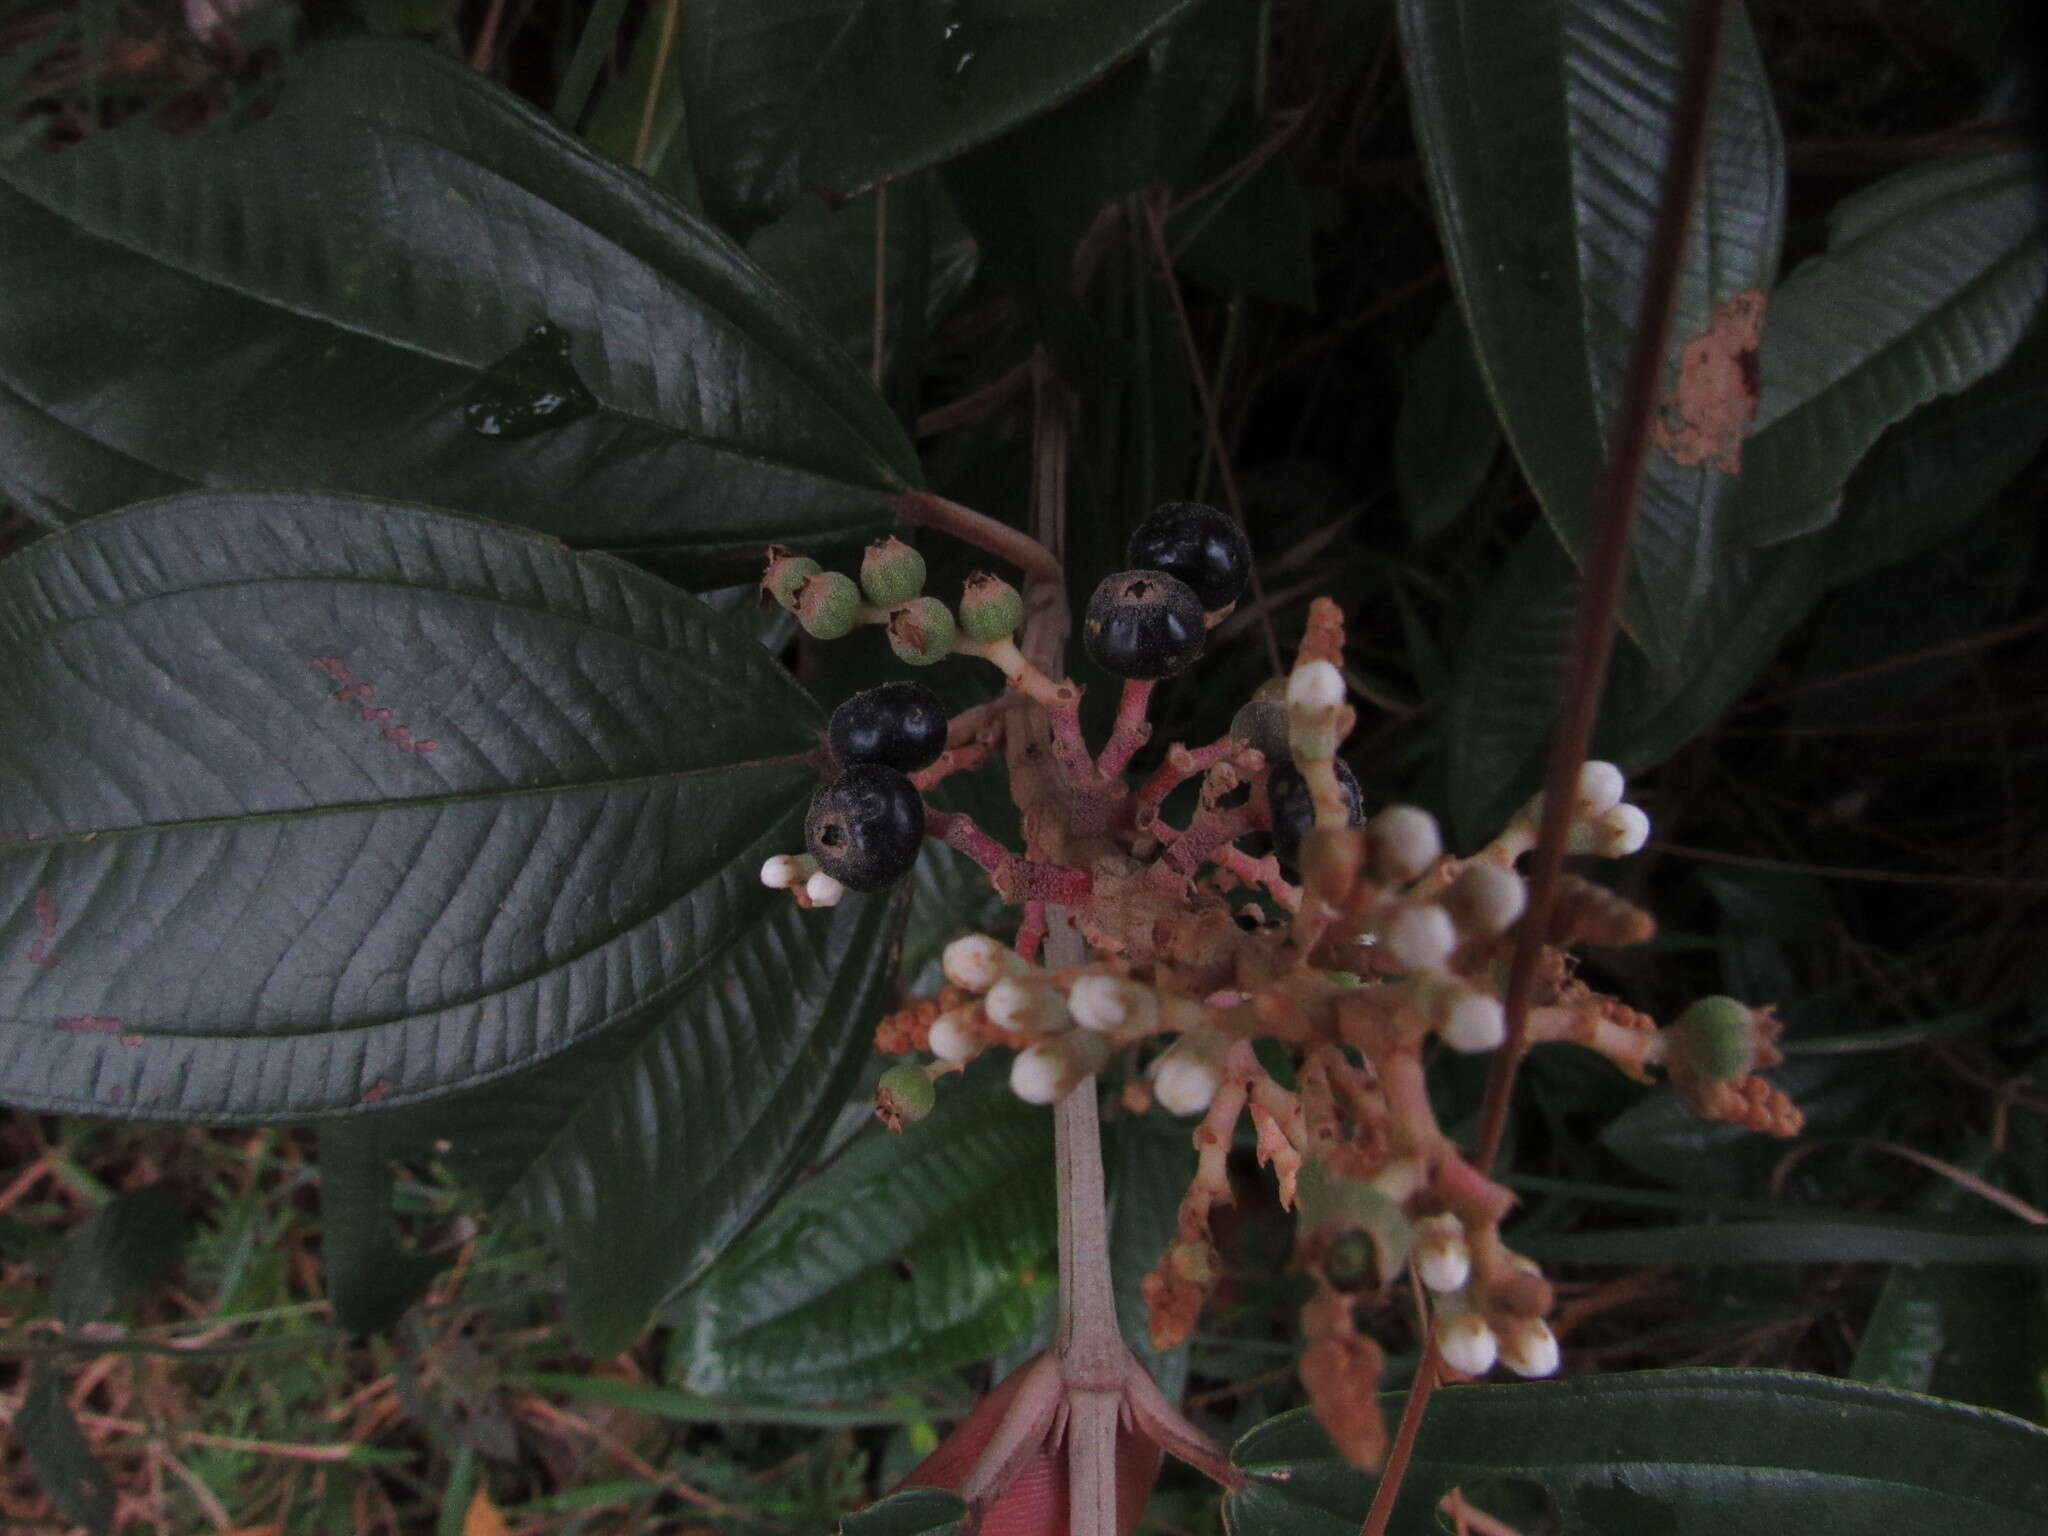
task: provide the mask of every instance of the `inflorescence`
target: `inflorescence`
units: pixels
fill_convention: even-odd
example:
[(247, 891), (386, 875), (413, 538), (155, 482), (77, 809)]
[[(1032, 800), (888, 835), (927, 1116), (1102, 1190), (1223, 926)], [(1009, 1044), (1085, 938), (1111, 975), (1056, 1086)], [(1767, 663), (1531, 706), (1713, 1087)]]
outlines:
[[(884, 684), (839, 706), (828, 734), (836, 775), (820, 789), (806, 824), (807, 852), (769, 859), (761, 878), (813, 906), (889, 885), (910, 871), (924, 836), (968, 854), (1023, 917), (1013, 942), (969, 933), (943, 952), (944, 987), (889, 1016), (876, 1034), (883, 1052), (918, 1056), (884, 1074), (877, 1111), (894, 1127), (928, 1112), (937, 1080), (995, 1048), (1011, 1052), (1010, 1087), (1027, 1102), (1050, 1103), (1120, 1059), (1130, 1067), (1123, 1104), (1194, 1118), (1198, 1169), (1181, 1203), (1176, 1234), (1144, 1283), (1155, 1346), (1183, 1341), (1224, 1268), (1209, 1221), (1232, 1198), (1225, 1163), (1243, 1117), (1297, 1224), (1295, 1260), (1317, 1283), (1303, 1314), (1302, 1377), (1320, 1420), (1354, 1463), (1377, 1465), (1385, 1440), (1375, 1393), (1384, 1357), (1356, 1315), (1411, 1270), (1432, 1313), (1442, 1362), (1454, 1374), (1546, 1376), (1558, 1368), (1550, 1283), (1499, 1232), (1514, 1197), (1471, 1164), (1438, 1126), (1425, 1088), (1427, 1052), (1490, 1053), (1507, 1039), (1503, 996), (1513, 936), (1528, 899), (1516, 861), (1533, 846), (1542, 805), (1531, 800), (1490, 844), (1463, 859), (1446, 853), (1435, 819), (1412, 805), (1365, 810), (1359, 783), (1336, 753), (1355, 722), (1342, 672), (1343, 620), (1333, 601), (1316, 600), (1291, 673), (1247, 701), (1224, 738), (1193, 748), (1174, 743), (1149, 775), (1132, 778), (1154, 682), (1185, 669), (1244, 589), (1250, 556), (1235, 525), (1215, 509), (1179, 502), (1159, 509), (1130, 542), (1131, 569), (1104, 579), (1087, 608), (1082, 639), (1096, 662), (1127, 680), (1112, 734), (1097, 752), (1082, 737), (1079, 685), (1045, 675), (1015, 643), (1026, 603), (1007, 581), (973, 575), (956, 612), (924, 593), (924, 561), (894, 538), (870, 549), (858, 582), (777, 549), (761, 586), (819, 639), (880, 624), (897, 656), (916, 666), (959, 654), (995, 664), (1026, 712), (983, 706), (946, 722), (930, 692), (913, 683)], [(1695, 1113), (1783, 1136), (1799, 1129), (1800, 1111), (1755, 1073), (1778, 1062), (1772, 1013), (1720, 997), (1696, 1003), (1667, 1028), (1576, 978), (1570, 948), (1642, 943), (1655, 933), (1651, 916), (1602, 886), (1566, 876), (1550, 919), (1525, 1032), (1528, 1043), (1569, 1042), (1599, 1053), (1638, 1081), (1664, 1072)], [(1568, 850), (1616, 859), (1642, 848), (1650, 827), (1614, 764), (1587, 762), (1577, 779)], [(926, 808), (921, 795), (951, 773), (982, 767), (1006, 748), (1027, 847), (1008, 850), (965, 816)], [(1038, 963), (1051, 908), (1079, 927), (1093, 960), (1058, 970)], [(1257, 1040), (1278, 1042), (1291, 1067), (1283, 1084), (1252, 1050)], [(1169, 795), (1192, 780), (1197, 794), (1183, 825), (1164, 819)]]

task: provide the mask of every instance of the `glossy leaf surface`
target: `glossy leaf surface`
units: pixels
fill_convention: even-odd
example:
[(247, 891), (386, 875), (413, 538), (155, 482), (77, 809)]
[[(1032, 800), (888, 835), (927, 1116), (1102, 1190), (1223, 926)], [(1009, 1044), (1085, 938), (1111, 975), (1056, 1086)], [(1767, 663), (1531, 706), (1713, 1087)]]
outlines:
[(1743, 538), (1763, 542), (1788, 537), (1832, 520), (1851, 471), (1882, 432), (1925, 401), (1962, 390), (2002, 365), (2028, 330), (2048, 293), (2048, 208), (2044, 208), (2039, 164), (2027, 154), (1952, 157), (1896, 175), (1837, 206), (1831, 218), (1829, 250), (1791, 273), (1774, 296), (1761, 354), (1763, 393), (1754, 448), (1745, 466), (1737, 514)]
[(970, 1088), (948, 1080), (933, 1114), (895, 1137), (877, 1130), (785, 1200), (668, 1314), (677, 1331), (670, 1365), (680, 1385), (703, 1393), (765, 1392), (810, 1399), (848, 1398), (987, 1357), (1024, 1334), (1053, 1283), (1054, 1202), (1050, 1179), (1051, 1119), (1045, 1109), (1022, 1104), (1001, 1081)]
[[(1825, 1530), (1845, 1536), (1894, 1536), (1901, 1531), (1964, 1529), (1990, 1536), (2036, 1533), (2048, 1501), (2048, 1434), (2013, 1417), (1908, 1394), (1783, 1371), (1673, 1370), (1555, 1382), (1451, 1388), (1432, 1400), (1389, 1529), (1405, 1533), (1433, 1529), (1432, 1505), (1449, 1489), (1486, 1477), (1509, 1475), (1537, 1480), (1557, 1502), (1568, 1530), (1594, 1536), (1717, 1536), (1728, 1531)], [(1294, 1412), (1263, 1424), (1239, 1441), (1233, 1457), (1254, 1479), (1252, 1487), (1226, 1501), (1233, 1528), (1269, 1536), (1354, 1536), (1370, 1501), (1375, 1480), (1344, 1465), (1307, 1412)]]
[[(139, 507), (44, 540), (0, 568), (0, 626), (13, 661), (0, 694), (0, 950), (22, 958), (0, 981), (0, 1098), (38, 1108), (189, 1120), (296, 1118), (421, 1101), (508, 1076), (597, 1036), (609, 1045), (651, 1025), (771, 917), (756, 871), (765, 855), (797, 845), (821, 713), (752, 640), (690, 598), (622, 563), (453, 514), (323, 495), (198, 494)], [(730, 1016), (694, 1027), (736, 1031)]]
[[(1622, 392), (1681, 69), (1684, 0), (1475, 0), (1457, 5), (1405, 0), (1399, 10), (1417, 133), (1461, 306), (1509, 438), (1552, 526), (1576, 557), (1591, 537), (1594, 489)], [(1743, 424), (1741, 359), (1756, 351), (1736, 317), (1775, 278), (1782, 221), (1782, 145), (1760, 60), (1741, 8), (1731, 8), (1713, 99), (1703, 183), (1684, 256), (1669, 363), (1675, 381), (1682, 348), (1717, 328), (1728, 343), (1721, 395), (1675, 397), (1670, 406), (1702, 439), (1649, 455), (1623, 620), (1660, 663), (1672, 663), (1705, 605), (1714, 576)]]
[(486, 514), (592, 546), (662, 553), (696, 585), (741, 578), (771, 539), (846, 546), (888, 525), (888, 494), (917, 479), (915, 459), (888, 409), (824, 330), (734, 247), (645, 180), (601, 158), (477, 73), (421, 48), (357, 42), (319, 51), (300, 64), (275, 113), (241, 132), (182, 140), (135, 128), (0, 167), (0, 428), (11, 441), (0, 488), (41, 519), (57, 523), (191, 487), (293, 486), (399, 497)]
[(844, 195), (950, 158), (1055, 105), (1127, 58), (1193, 6), (1195, 0), (1044, 0), (1028, 6), (959, 0), (706, 0), (683, 8), (679, 41), (689, 103), (691, 144), (707, 208), (721, 223), (744, 232), (774, 217), (804, 188)]

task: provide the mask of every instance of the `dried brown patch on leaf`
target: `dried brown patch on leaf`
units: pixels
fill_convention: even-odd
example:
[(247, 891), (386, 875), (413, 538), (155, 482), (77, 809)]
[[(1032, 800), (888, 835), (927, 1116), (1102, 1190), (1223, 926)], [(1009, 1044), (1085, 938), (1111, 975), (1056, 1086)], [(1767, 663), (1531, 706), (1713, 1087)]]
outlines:
[(1741, 444), (1757, 416), (1760, 391), (1759, 354), (1767, 297), (1761, 289), (1750, 287), (1718, 306), (1707, 329), (1691, 339), (1682, 351), (1675, 393), (1666, 397), (1652, 427), (1655, 443), (1680, 465), (1709, 464), (1731, 474), (1741, 472)]

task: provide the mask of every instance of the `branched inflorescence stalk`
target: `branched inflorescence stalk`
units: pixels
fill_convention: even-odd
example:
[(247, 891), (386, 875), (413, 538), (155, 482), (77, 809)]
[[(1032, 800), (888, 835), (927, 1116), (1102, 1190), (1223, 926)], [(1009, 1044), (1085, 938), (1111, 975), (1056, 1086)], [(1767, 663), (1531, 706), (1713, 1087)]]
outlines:
[[(1134, 782), (1129, 769), (1151, 740), (1149, 653), (1137, 648), (1109, 738), (1093, 755), (1080, 725), (1080, 687), (1037, 666), (1011, 638), (1024, 609), (1004, 583), (978, 575), (943, 625), (915, 595), (857, 604), (844, 627), (879, 622), (907, 661), (926, 662), (935, 631), (948, 631), (943, 653), (992, 663), (1015, 706), (986, 705), (954, 721), (939, 761), (911, 778), (920, 789), (988, 762), (1003, 730), (1026, 848), (1012, 851), (963, 814), (926, 809), (922, 832), (970, 857), (1022, 916), (1014, 945), (971, 933), (944, 950), (945, 988), (894, 1013), (877, 1035), (884, 1050), (929, 1055), (928, 1079), (996, 1050), (1011, 1052), (1010, 1086), (1028, 1102), (1052, 1103), (1120, 1060), (1132, 1068), (1122, 1104), (1193, 1118), (1197, 1168), (1180, 1204), (1175, 1234), (1143, 1285), (1156, 1346), (1184, 1341), (1225, 1268), (1211, 1216), (1232, 1198), (1227, 1162), (1243, 1126), (1283, 1205), (1296, 1213), (1295, 1261), (1316, 1283), (1303, 1315), (1302, 1382), (1334, 1442), (1358, 1465), (1375, 1465), (1387, 1443), (1375, 1396), (1382, 1355), (1361, 1321), (1412, 1275), (1450, 1375), (1548, 1375), (1560, 1365), (1549, 1282), (1502, 1235), (1514, 1199), (1470, 1161), (1435, 1120), (1427, 1076), (1436, 1053), (1492, 1053), (1506, 1038), (1501, 988), (1528, 896), (1517, 862), (1530, 848), (1543, 807), (1531, 801), (1492, 842), (1465, 859), (1446, 853), (1434, 818), (1412, 805), (1366, 811), (1340, 748), (1356, 722), (1343, 677), (1343, 615), (1327, 598), (1314, 603), (1291, 673), (1247, 703), (1227, 736), (1193, 750), (1175, 742)], [(1642, 942), (1655, 932), (1650, 915), (1600, 886), (1567, 877), (1546, 926), (1527, 1029), (1529, 1043), (1579, 1045), (1639, 1081), (1665, 1073), (1695, 1112), (1783, 1135), (1798, 1127), (1798, 1110), (1756, 1073), (1777, 1061), (1771, 1011), (1710, 998), (1665, 1027), (1575, 977), (1570, 947)], [(1585, 763), (1568, 814), (1572, 852), (1618, 858), (1641, 848), (1649, 827), (1612, 764)], [(1090, 604), (1090, 637), (1182, 646), (1189, 598), (1158, 571), (1121, 572), (1106, 619)], [(810, 623), (826, 573), (781, 556), (763, 588)], [(813, 852), (772, 861), (763, 876), (814, 903)], [(1041, 964), (1052, 908), (1062, 913), (1066, 964)], [(1253, 1045), (1276, 1042), (1290, 1070), (1276, 1079)]]

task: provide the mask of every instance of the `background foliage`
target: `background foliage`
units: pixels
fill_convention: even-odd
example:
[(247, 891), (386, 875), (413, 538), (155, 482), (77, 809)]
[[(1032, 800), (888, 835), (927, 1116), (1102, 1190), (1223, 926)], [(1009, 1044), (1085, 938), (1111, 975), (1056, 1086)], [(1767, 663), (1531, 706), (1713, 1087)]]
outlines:
[[(1242, 505), (1265, 588), (1163, 701), (1161, 741), (1212, 737), (1325, 591), (1353, 616), (1354, 764), (1372, 800), (1420, 799), (1474, 846), (1534, 785), (1651, 216), (1681, 8), (1667, 0), (1045, 0), (511, 0), (6, 2), (0, 19), (0, 487), (12, 560), (0, 568), (0, 1100), (0, 1518), (27, 1530), (490, 1531), (820, 1530), (892, 1483), (987, 1382), (1037, 1347), (1052, 1279), (1046, 1117), (971, 1079), (900, 1141), (864, 1129), (869, 1024), (979, 906), (971, 870), (933, 850), (906, 892), (806, 916), (767, 898), (753, 871), (794, 837), (823, 706), (887, 671), (880, 644), (810, 649), (734, 587), (771, 539), (843, 558), (920, 485), (1017, 521), (1030, 474), (1028, 356), (1044, 346), (1079, 394), (1068, 557), (1084, 592), (1146, 509), (1189, 494)], [(2048, 1007), (2041, 563), (2048, 240), (2022, 4), (1758, 4), (1727, 47), (1677, 326), (1740, 376), (1745, 294), (1766, 292), (1756, 419), (1733, 472), (1722, 396), (1673, 393), (1646, 500), (1600, 746), (1645, 779), (1659, 839), (1616, 878), (1663, 919), (1655, 945), (1593, 962), (1647, 1009), (1717, 990), (1780, 1004), (1808, 1135), (1786, 1153), (1564, 1054), (1532, 1060), (1516, 1124), (1517, 1244), (1561, 1276), (1568, 1382), (1450, 1391), (1434, 1405), (1400, 1529), (1454, 1486), (1526, 1532), (1926, 1520), (2017, 1532), (2038, 1521), (2048, 1354)], [(1254, 1469), (1290, 1471), (1238, 1500), (1241, 1529), (1353, 1531), (1368, 1494), (1297, 1415), (1284, 1219), (1247, 1178), (1222, 1303), (1156, 1373)], [(1115, 1251), (1129, 1331), (1188, 1164), (1175, 1127), (1125, 1116), (1109, 1128)], [(1214, 1530), (1214, 1497), (1167, 1478), (1152, 1528)], [(920, 1497), (877, 1508), (849, 1531), (939, 1530), (953, 1507)], [(1446, 1062), (1439, 1111), (1453, 1128), (1477, 1106), (1478, 1074)], [(1414, 1361), (1404, 1312), (1387, 1310), (1397, 1383)], [(966, 557), (927, 540), (941, 592)]]

